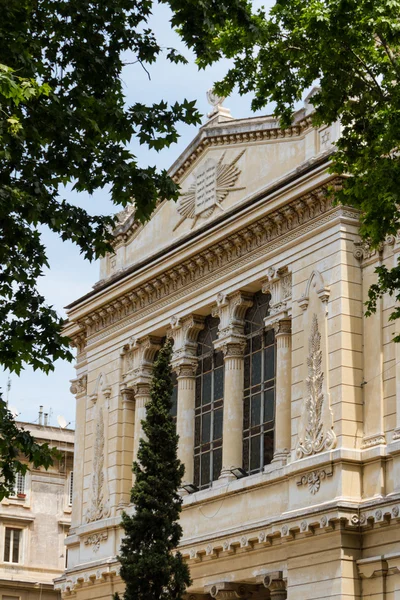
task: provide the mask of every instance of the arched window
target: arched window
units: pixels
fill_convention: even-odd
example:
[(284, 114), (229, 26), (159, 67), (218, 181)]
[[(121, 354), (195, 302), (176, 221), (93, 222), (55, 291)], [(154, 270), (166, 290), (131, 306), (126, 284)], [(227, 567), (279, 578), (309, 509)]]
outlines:
[(254, 295), (253, 306), (248, 309), (245, 319), (245, 334), (247, 339), (244, 362), (244, 414), (243, 437), (243, 468), (249, 474), (261, 471), (265, 465), (270, 463), (273, 456), (274, 436), (275, 398), (275, 339), (273, 330), (264, 331), (264, 319), (269, 313), (270, 295), (259, 292)]
[(218, 479), (222, 466), (223, 399), (224, 387), (224, 365), (222, 351), (214, 351), (213, 342), (217, 337), (218, 325), (218, 319), (210, 316), (205, 319), (205, 328), (199, 333), (197, 354), (198, 358), (198, 366), (196, 374), (195, 428), (194, 469), (194, 484), (200, 489), (209, 487), (212, 481)]

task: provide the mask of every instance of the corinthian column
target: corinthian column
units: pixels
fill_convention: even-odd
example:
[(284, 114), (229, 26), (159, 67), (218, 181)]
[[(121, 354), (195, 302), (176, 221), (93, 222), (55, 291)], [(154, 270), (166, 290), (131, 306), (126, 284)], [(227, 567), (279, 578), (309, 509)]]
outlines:
[(124, 387), (121, 389), (122, 403), (122, 429), (121, 452), (121, 457), (119, 489), (119, 509), (122, 509), (129, 504), (132, 481), (133, 444), (134, 436), (134, 395), (131, 389)]
[(144, 437), (142, 422), (146, 417), (146, 406), (150, 399), (150, 383), (148, 382), (137, 383), (134, 388), (135, 400), (135, 413), (134, 430), (133, 453), (133, 462), (137, 461), (137, 457), (140, 439)]
[(275, 449), (273, 463), (277, 463), (286, 464), (291, 445), (291, 319), (283, 319), (278, 321), (275, 325), (276, 350), (277, 354), (276, 362), (277, 366), (276, 373), (276, 398), (275, 421)]
[(178, 391), (177, 416), (177, 433), (179, 437), (178, 448), (178, 459), (184, 464), (185, 470), (182, 485), (193, 484), (194, 478), (194, 462), (193, 458), (194, 448), (195, 403), (195, 379), (196, 365), (191, 365), (188, 364), (177, 367)]
[(182, 485), (193, 484), (194, 478), (194, 436), (195, 414), (195, 377), (197, 365), (197, 338), (199, 333), (204, 327), (204, 317), (199, 315), (191, 315), (182, 319), (175, 317), (171, 318), (171, 325), (166, 335), (174, 341), (174, 349), (172, 357), (172, 367), (177, 373), (178, 384), (177, 405), (177, 433), (179, 437), (178, 448), (178, 457), (185, 467)]
[(246, 341), (244, 334), (244, 319), (247, 309), (252, 306), (252, 296), (243, 292), (236, 292), (227, 296), (219, 294), (217, 304), (213, 309), (213, 315), (220, 317), (218, 340), (214, 343), (215, 349), (222, 349), (224, 353), (225, 370), (224, 377), (223, 433), (222, 469), (220, 479), (236, 479), (231, 470), (243, 467), (243, 457), (242, 453), (243, 441), (243, 400), (244, 378), (244, 352)]

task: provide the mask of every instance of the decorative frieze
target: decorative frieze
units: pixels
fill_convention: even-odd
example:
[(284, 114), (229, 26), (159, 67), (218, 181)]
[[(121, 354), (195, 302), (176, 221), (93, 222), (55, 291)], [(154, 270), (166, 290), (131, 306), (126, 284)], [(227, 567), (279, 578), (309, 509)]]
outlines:
[(95, 533), (90, 535), (85, 539), (84, 543), (88, 546), (92, 546), (93, 553), (97, 553), (100, 548), (101, 542), (108, 540), (108, 536), (107, 532), (102, 532), (100, 533)]
[(310, 493), (314, 495), (319, 491), (322, 481), (329, 477), (332, 477), (333, 473), (333, 467), (332, 466), (321, 469), (317, 469), (302, 475), (297, 481), (297, 486), (307, 486)]
[(323, 421), (323, 413), (324, 395), (323, 386), (324, 374), (322, 370), (322, 362), (321, 335), (319, 331), (317, 315), (313, 313), (311, 329), (309, 337), (309, 352), (307, 360), (308, 374), (306, 381), (306, 388), (307, 394), (305, 402), (305, 412), (306, 424), (304, 437), (299, 436), (299, 439), (296, 451), (296, 455), (298, 459), (326, 450), (334, 449), (336, 442), (336, 436), (332, 428), (327, 427)]
[[(247, 226), (236, 233), (213, 245), (203, 252), (197, 254), (175, 267), (167, 270), (157, 277), (95, 311), (80, 321), (81, 335), (91, 337), (103, 330), (119, 323), (129, 324), (131, 315), (144, 315), (170, 302), (170, 296), (183, 297), (191, 290), (201, 287), (203, 278), (211, 280), (221, 272), (226, 272), (239, 267), (242, 261), (247, 263), (249, 259), (264, 255), (266, 245), (269, 251), (282, 243), (277, 239), (284, 235), (295, 238), (307, 232), (307, 222), (324, 214), (332, 208), (332, 199), (326, 196), (325, 187), (315, 189), (310, 202), (299, 199), (290, 204), (293, 214), (288, 214), (287, 208), (269, 214), (258, 221)], [(354, 210), (337, 207), (333, 212), (356, 218), (358, 213)], [(283, 219), (277, 219), (278, 213)], [(316, 225), (310, 223), (311, 229)]]

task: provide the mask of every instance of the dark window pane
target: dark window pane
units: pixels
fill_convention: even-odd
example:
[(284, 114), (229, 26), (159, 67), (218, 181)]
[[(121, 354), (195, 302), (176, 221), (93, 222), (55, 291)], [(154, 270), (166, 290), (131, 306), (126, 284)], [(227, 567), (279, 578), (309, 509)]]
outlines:
[(274, 444), (274, 431), (264, 432), (264, 465), (265, 465), (269, 464), (272, 460), (273, 456)]
[(274, 388), (270, 388), (264, 392), (264, 423), (268, 422), (273, 421), (274, 417), (274, 398), (275, 392)]
[(223, 399), (221, 399), (214, 402), (214, 408), (215, 410), (222, 407), (223, 405)]
[(206, 487), (210, 482), (210, 452), (201, 455), (201, 487)]
[(250, 387), (250, 356), (246, 356), (244, 360), (244, 389), (246, 389)]
[(245, 397), (244, 400), (244, 422), (243, 426), (244, 430), (247, 430), (249, 427), (250, 399), (249, 397)]
[(19, 555), (20, 535), (20, 530), (14, 529), (13, 544), (13, 551), (12, 562), (17, 563), (19, 562)]
[(261, 352), (258, 352), (252, 355), (252, 366), (251, 381), (251, 385), (255, 385), (261, 382)]
[(212, 355), (205, 357), (203, 361), (203, 373), (205, 373), (211, 370), (212, 368)]
[(255, 352), (261, 349), (262, 343), (262, 335), (260, 334), (252, 338), (252, 352)]
[(210, 372), (203, 375), (203, 380), (202, 399), (202, 403), (203, 405), (208, 404), (211, 402), (211, 385), (212, 373)]
[(210, 439), (211, 429), (211, 412), (208, 412), (204, 414), (203, 413), (202, 422), (201, 443), (203, 444), (209, 442), (211, 438)]
[(223, 424), (223, 411), (224, 410), (221, 409), (214, 411), (214, 425), (213, 429), (214, 429), (213, 437), (214, 441), (222, 438)]
[(249, 470), (249, 440), (248, 438), (243, 440), (243, 467), (246, 472), (250, 471)]
[(275, 374), (275, 350), (274, 346), (270, 346), (264, 350), (264, 382), (274, 378)]
[(222, 367), (224, 363), (223, 355), (222, 351), (218, 351), (214, 353), (214, 364), (215, 368)]
[(197, 486), (195, 487), (199, 487), (200, 483), (200, 455), (198, 455), (194, 457), (194, 484)]
[(255, 436), (250, 439), (250, 471), (260, 470), (260, 436)]
[(214, 400), (219, 400), (217, 399), (223, 398), (224, 384), (224, 370), (222, 366), (214, 371)]
[(274, 344), (274, 331), (273, 329), (269, 329), (265, 334), (265, 346), (270, 346), (268, 345)]
[(259, 425), (261, 422), (261, 396), (262, 395), (258, 394), (251, 398), (251, 426)]
[(201, 417), (199, 416), (198, 415), (195, 419), (195, 447), (199, 446), (200, 444), (201, 424)]
[(200, 406), (201, 404), (201, 376), (200, 376), (196, 378), (195, 398), (195, 403), (196, 407)]
[(6, 562), (10, 562), (10, 554), (11, 534), (11, 530), (10, 528), (6, 528), (5, 533), (4, 554), (4, 561)]
[(221, 472), (222, 466), (222, 448), (220, 448), (213, 451), (213, 481), (216, 481), (219, 477)]

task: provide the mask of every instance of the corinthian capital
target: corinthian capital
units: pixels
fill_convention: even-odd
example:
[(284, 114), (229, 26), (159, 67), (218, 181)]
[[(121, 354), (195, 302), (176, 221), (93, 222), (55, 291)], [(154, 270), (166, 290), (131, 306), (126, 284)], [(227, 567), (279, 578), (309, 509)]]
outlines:
[(245, 340), (244, 334), (245, 316), (247, 309), (253, 305), (252, 295), (245, 292), (239, 291), (228, 295), (219, 294), (217, 298), (217, 302), (212, 309), (212, 314), (220, 319), (218, 335), (218, 339), (214, 344), (216, 348), (228, 348), (235, 344), (243, 344)]
[(195, 371), (197, 364), (197, 359), (196, 355), (197, 347), (197, 339), (200, 332), (204, 327), (204, 323), (205, 317), (193, 314), (183, 318), (172, 317), (170, 326), (167, 331), (167, 337), (174, 340), (172, 359), (172, 368), (178, 372), (178, 374), (186, 372), (191, 369)]
[(132, 338), (130, 343), (124, 347), (122, 355), (123, 365), (123, 380), (126, 385), (132, 386), (139, 383), (148, 381), (151, 377), (152, 367), (155, 356), (157, 352), (161, 347), (161, 338), (154, 336), (146, 336), (140, 339)]

